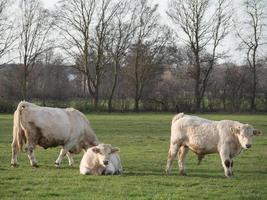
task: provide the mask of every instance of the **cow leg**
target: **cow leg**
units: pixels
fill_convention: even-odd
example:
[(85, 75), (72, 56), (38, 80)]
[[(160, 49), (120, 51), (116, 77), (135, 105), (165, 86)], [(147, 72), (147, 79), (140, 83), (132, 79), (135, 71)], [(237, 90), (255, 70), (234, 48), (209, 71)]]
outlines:
[(229, 155), (229, 154), (224, 151), (221, 151), (220, 154), (222, 165), (224, 169), (224, 172), (226, 177), (229, 177), (233, 176), (233, 172), (232, 168), (233, 166), (233, 162)]
[(169, 175), (171, 171), (172, 165), (172, 163), (177, 154), (178, 150), (180, 146), (177, 144), (175, 144), (171, 143), (170, 146), (168, 154), (167, 162), (165, 172), (166, 170), (166, 174)]
[(30, 161), (31, 166), (34, 167), (38, 167), (36, 159), (34, 153), (34, 149), (35, 145), (31, 144), (29, 144), (26, 146), (27, 152), (27, 154)]
[(198, 157), (198, 161), (197, 165), (200, 165), (202, 160), (204, 157), (204, 155), (202, 154), (197, 155)]
[(74, 164), (73, 154), (72, 154), (69, 152), (66, 153), (69, 163), (69, 166), (73, 166)]
[(60, 166), (61, 162), (66, 154), (67, 154), (68, 150), (67, 150), (64, 148), (62, 148), (58, 157), (56, 161), (55, 162), (55, 166), (58, 167)]
[(18, 166), (17, 155), (17, 154), (19, 150), (18, 146), (16, 141), (13, 140), (11, 147), (12, 147), (12, 153), (11, 166), (16, 167)]
[(188, 147), (182, 146), (181, 146), (178, 152), (178, 164), (181, 176), (182, 175), (186, 175), (185, 168), (185, 159), (187, 154), (189, 150)]

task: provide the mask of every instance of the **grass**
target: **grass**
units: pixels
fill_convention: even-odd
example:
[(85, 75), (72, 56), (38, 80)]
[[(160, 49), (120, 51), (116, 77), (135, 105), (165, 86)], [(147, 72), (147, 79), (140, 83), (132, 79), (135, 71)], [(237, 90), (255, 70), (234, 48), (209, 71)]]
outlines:
[[(169, 143), (171, 114), (87, 114), (98, 137), (102, 142), (114, 144), (122, 149), (120, 153), (125, 174), (117, 176), (83, 176), (79, 174), (79, 164), (82, 154), (75, 156), (76, 167), (69, 167), (65, 158), (60, 169), (55, 168), (53, 164), (59, 152), (59, 148), (44, 150), (38, 147), (35, 152), (40, 167), (36, 169), (30, 168), (26, 153), (19, 153), (20, 166), (16, 168), (10, 168), (12, 132), (12, 115), (0, 115), (0, 199), (35, 199), (141, 199), (246, 199), (267, 199), (267, 138), (266, 134), (254, 138), (252, 149), (242, 152), (235, 160), (234, 171), (236, 175), (232, 178), (225, 178), (219, 157), (215, 154), (206, 156), (200, 166), (197, 165), (197, 157), (190, 151), (187, 160), (187, 170), (188, 176), (184, 177), (178, 175), (177, 162), (174, 163), (172, 176), (165, 176), (164, 171)], [(231, 119), (251, 124), (267, 133), (267, 115), (200, 115), (203, 117), (216, 120), (225, 119)]]

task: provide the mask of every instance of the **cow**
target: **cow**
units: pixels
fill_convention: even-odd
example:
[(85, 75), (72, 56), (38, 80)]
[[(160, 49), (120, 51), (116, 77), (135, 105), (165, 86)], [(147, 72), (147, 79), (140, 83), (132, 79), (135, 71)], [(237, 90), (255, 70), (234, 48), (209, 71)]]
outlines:
[(38, 167), (34, 152), (36, 145), (38, 145), (46, 149), (52, 147), (62, 146), (59, 156), (55, 162), (55, 166), (59, 167), (62, 160), (67, 153), (70, 167), (74, 164), (73, 155), (79, 153), (82, 149), (87, 150), (89, 147), (98, 145), (99, 143), (98, 139), (91, 127), (89, 122), (85, 115), (75, 109), (71, 108), (61, 109), (59, 108), (43, 107), (25, 101), (21, 101), (18, 105), (14, 114), (13, 131), (12, 154), (11, 165), (15, 167), (18, 165), (17, 156), (19, 150), (23, 151), (24, 146), (32, 167)]
[(195, 116), (185, 115), (184, 113), (180, 113), (173, 117), (171, 128), (170, 146), (168, 154), (166, 169), (166, 175), (170, 174), (172, 163), (178, 152), (178, 166), (181, 175), (186, 175), (185, 168), (185, 159), (189, 149), (198, 155), (199, 163), (204, 156), (204, 155), (209, 154), (218, 153), (220, 156), (222, 165), (224, 169), (224, 173), (227, 178), (233, 176), (233, 158), (239, 154), (242, 150), (251, 148), (252, 144), (252, 135), (259, 135), (261, 132), (250, 125), (241, 123), (237, 121), (228, 120), (216, 121), (208, 120)]
[(119, 149), (109, 144), (100, 144), (97, 146), (95, 146), (88, 149), (84, 154), (82, 159), (80, 163), (80, 173), (84, 175), (106, 175), (121, 174), (122, 172), (122, 168), (120, 158), (118, 153)]

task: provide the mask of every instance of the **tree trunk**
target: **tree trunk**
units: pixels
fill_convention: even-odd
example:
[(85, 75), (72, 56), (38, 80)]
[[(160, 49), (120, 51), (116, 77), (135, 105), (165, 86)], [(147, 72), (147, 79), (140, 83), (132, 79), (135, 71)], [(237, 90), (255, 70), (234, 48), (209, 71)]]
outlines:
[(140, 40), (138, 43), (136, 55), (135, 64), (135, 101), (134, 110), (135, 112), (139, 112), (139, 83), (140, 85), (139, 80), (140, 82), (138, 74), (139, 56), (139, 49), (141, 44)]
[(253, 48), (252, 61), (252, 67), (250, 64), (250, 67), (252, 71), (252, 88), (251, 101), (250, 110), (253, 112), (255, 112), (255, 106), (256, 90), (257, 87), (256, 66), (257, 68), (256, 63), (256, 54), (258, 46), (257, 42), (256, 41), (256, 45), (254, 49)]
[(23, 86), (22, 91), (23, 100), (27, 100), (27, 72), (26, 65), (24, 65), (24, 72), (23, 81), (22, 88)]
[(139, 100), (136, 96), (135, 100), (134, 109), (135, 112), (139, 112)]
[(201, 99), (200, 88), (200, 62), (199, 57), (198, 53), (199, 54), (198, 50), (195, 50), (195, 60), (196, 58), (195, 63), (195, 91), (194, 104), (195, 102), (194, 108), (194, 112), (198, 112), (200, 111), (201, 103), (202, 97)]
[(91, 83), (89, 75), (87, 75), (87, 84), (90, 96), (92, 97), (92, 101), (94, 108), (95, 111), (99, 110), (98, 109), (98, 86), (97, 82), (95, 85), (93, 89), (92, 87), (94, 86), (90, 85), (94, 83)]
[(111, 112), (112, 112), (112, 102), (116, 87), (117, 87), (118, 77), (118, 73), (119, 65), (117, 61), (116, 61), (114, 73), (114, 79), (112, 85), (111, 92), (109, 97), (108, 106), (108, 111)]
[(96, 96), (93, 96), (93, 100), (94, 110), (97, 111), (98, 111), (98, 95), (94, 95)]
[(250, 110), (253, 112), (255, 112), (255, 106), (256, 90), (257, 85), (256, 78), (256, 70), (254, 67), (252, 74), (252, 88), (251, 95)]

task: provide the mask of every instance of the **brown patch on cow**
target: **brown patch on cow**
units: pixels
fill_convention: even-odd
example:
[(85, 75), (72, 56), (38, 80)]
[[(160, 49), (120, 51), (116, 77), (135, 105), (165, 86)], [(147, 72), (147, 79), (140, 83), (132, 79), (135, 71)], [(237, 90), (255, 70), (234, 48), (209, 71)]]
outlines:
[(34, 130), (35, 134), (35, 141), (36, 139), (35, 144), (36, 144), (44, 148), (45, 149), (49, 148), (50, 147), (56, 147), (62, 145), (64, 145), (64, 140), (56, 140), (53, 138), (47, 138), (43, 136), (43, 131), (40, 127), (36, 126), (34, 122), (29, 122), (29, 125), (30, 123), (32, 129)]
[(190, 144), (189, 147), (192, 151), (198, 155), (202, 155), (206, 153), (206, 149), (204, 148), (200, 148), (199, 146), (192, 144)]
[(55, 140), (54, 138), (48, 139), (46, 138), (41, 135), (39, 138), (39, 139), (37, 144), (45, 149), (52, 147), (63, 146), (64, 144), (64, 140)]

